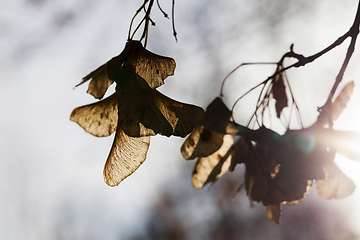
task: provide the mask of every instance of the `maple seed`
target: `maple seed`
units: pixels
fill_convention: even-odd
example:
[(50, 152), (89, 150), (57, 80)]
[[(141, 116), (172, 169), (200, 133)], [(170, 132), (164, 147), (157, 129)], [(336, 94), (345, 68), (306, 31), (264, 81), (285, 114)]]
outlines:
[[(215, 131), (208, 126), (217, 128), (221, 131), (225, 131), (226, 125), (231, 117), (231, 113), (220, 98), (216, 98), (207, 108), (205, 114), (204, 121), (198, 126), (195, 129), (185, 141), (181, 148), (181, 153), (185, 159), (193, 159), (199, 157), (194, 167), (192, 175), (192, 183), (194, 187), (198, 189), (203, 187), (208, 183), (213, 183), (227, 172), (230, 166), (232, 156), (228, 153), (234, 142), (233, 138), (230, 134), (226, 134)], [(202, 126), (206, 124), (207, 126)]]
[[(277, 116), (279, 119), (283, 109), (288, 106), (288, 101), (286, 93), (286, 89), (284, 83), (283, 74), (281, 73), (275, 76), (272, 81), (272, 88), (271, 90), (273, 97), (275, 100), (276, 101), (275, 105)], [(281, 70), (281, 65), (278, 66), (277, 71)]]
[(342, 112), (346, 106), (348, 102), (353, 91), (354, 86), (354, 82), (348, 82), (350, 83), (346, 84), (339, 94), (338, 96), (332, 104), (331, 108), (332, 112), (332, 119), (335, 120), (337, 119)]
[(227, 172), (230, 165), (231, 160), (231, 156), (226, 155), (226, 154), (233, 144), (233, 140), (232, 136), (228, 135), (223, 135), (222, 144), (220, 148), (212, 154), (208, 156), (204, 157), (199, 157), (195, 165), (192, 176), (192, 183), (195, 188), (198, 189), (202, 188), (205, 184), (216, 181), (218, 179), (222, 176)]

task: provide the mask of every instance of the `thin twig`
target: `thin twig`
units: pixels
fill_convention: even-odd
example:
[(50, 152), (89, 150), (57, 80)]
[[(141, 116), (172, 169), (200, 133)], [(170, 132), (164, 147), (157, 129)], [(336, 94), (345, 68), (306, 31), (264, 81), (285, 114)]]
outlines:
[(236, 67), (229, 73), (227, 74), (222, 83), (220, 91), (220, 97), (223, 97), (223, 87), (225, 83), (225, 82), (227, 79), (228, 78), (236, 71), (241, 67), (243, 66), (250, 65), (262, 65), (273, 64), (277, 64), (279, 63), (269, 62), (245, 62), (247, 63), (242, 63)]
[(350, 60), (355, 49), (355, 44), (359, 33), (360, 17), (360, 0), (359, 3), (357, 13), (353, 24), (349, 31), (349, 36), (351, 37), (351, 41), (348, 48), (345, 59), (339, 72), (336, 78), (336, 80), (327, 100), (331, 101), (339, 84), (342, 80), (346, 69)]
[[(258, 116), (257, 113), (261, 107), (265, 105), (265, 97), (267, 94), (266, 92), (262, 101), (260, 101), (264, 90), (265, 89), (268, 82), (268, 81), (263, 85), (263, 86), (261, 90), (257, 101), (255, 110), (254, 112), (248, 121), (247, 126), (250, 126), (252, 120), (255, 116), (255, 119), (254, 126), (257, 122), (259, 127), (260, 125), (260, 124), (258, 120)], [(269, 87), (268, 87), (266, 91), (268, 91)], [(268, 80), (270, 79), (266, 79)]]
[(159, 0), (157, 0), (157, 4), (159, 9), (163, 14), (165, 18), (169, 18), (167, 13), (162, 9), (159, 3)]
[[(302, 128), (304, 128), (300, 113), (300, 110), (295, 99), (292, 89), (290, 85), (290, 83), (287, 76), (286, 72), (284, 72), (284, 77), (289, 89), (292, 100), (292, 107), (294, 104), (297, 112), (297, 113), (299, 124), (300, 124)], [(291, 116), (292, 112), (292, 108), (290, 111), (290, 114), (288, 126), (290, 126)]]
[(128, 34), (128, 40), (132, 39), (132, 38), (137, 30), (140, 26), (141, 24), (137, 26), (137, 27), (133, 34), (132, 33), (132, 37), (130, 38), (132, 26), (133, 22), (136, 17), (145, 6), (146, 4), (149, 0), (144, 0), (144, 2), (141, 6), (136, 12), (131, 21)]
[(245, 96), (252, 91), (263, 84), (267, 82), (267, 80), (265, 80), (249, 90), (237, 99), (234, 103), (231, 109), (231, 112), (233, 120), (234, 120), (233, 113), (234, 108), (237, 103)]
[(177, 39), (177, 33), (175, 29), (174, 10), (175, 12), (174, 8), (175, 10), (175, 0), (173, 0), (172, 3), (172, 20), (173, 34), (177, 43), (178, 40)]
[(141, 26), (142, 24), (145, 20), (145, 18), (143, 18), (138, 25), (131, 36), (130, 40), (131, 38), (132, 40), (134, 36), (138, 30)]
[(145, 40), (144, 47), (146, 48), (148, 36), (148, 31), (150, 19), (150, 14), (153, 6), (154, 0), (150, 0), (150, 2), (147, 11), (146, 9), (145, 20), (145, 24), (143, 33), (140, 39), (140, 41), (145, 38)]

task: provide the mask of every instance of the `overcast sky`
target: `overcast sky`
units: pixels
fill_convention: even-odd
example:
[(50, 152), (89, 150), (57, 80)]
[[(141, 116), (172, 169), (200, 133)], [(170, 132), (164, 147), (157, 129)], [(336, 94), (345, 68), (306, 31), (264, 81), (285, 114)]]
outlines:
[[(46, 0), (0, 0), (0, 174), (0, 239), (60, 239), (65, 228), (70, 239), (118, 239), (119, 235), (124, 239), (132, 232), (140, 229), (148, 213), (147, 209), (162, 187), (172, 183), (183, 167), (188, 168), (189, 188), (192, 163), (184, 162), (179, 151), (183, 140), (179, 138), (153, 137), (147, 159), (135, 174), (115, 188), (108, 187), (103, 180), (102, 171), (114, 137), (100, 138), (93, 137), (69, 119), (71, 111), (76, 107), (96, 101), (86, 92), (87, 86), (73, 88), (88, 73), (121, 52), (126, 43), (129, 22), (142, 0), (111, 0), (107, 1), (79, 0), (50, 1)], [(206, 107), (219, 93), (222, 79), (235, 67), (242, 62), (259, 61), (278, 61), (294, 42), (296, 51), (307, 56), (317, 52), (333, 42), (350, 27), (356, 10), (357, 0), (335, 1), (298, 1), (246, 1), (185, 0), (176, 2), (175, 16), (178, 39), (177, 44), (172, 35), (171, 21), (164, 18), (155, 6), (153, 18), (157, 25), (150, 29), (148, 49), (159, 54), (174, 57), (178, 65), (174, 76), (169, 78), (159, 90), (174, 99)], [(316, 108), (323, 104), (346, 51), (346, 47), (339, 47), (311, 66), (288, 73), (296, 92), (306, 123), (310, 124), (316, 117)], [(356, 51), (343, 81), (355, 80), (354, 96), (343, 116), (336, 124), (338, 128), (359, 130), (359, 100), (360, 54)], [(225, 102), (230, 106), (239, 95), (267, 77), (270, 71), (255, 68), (249, 72), (242, 72), (230, 79), (225, 87)], [(352, 219), (358, 217), (358, 222), (352, 222), (355, 228), (360, 222), (360, 208), (349, 210), (360, 200), (358, 188), (352, 197), (337, 202)], [(357, 173), (360, 169), (359, 163), (348, 163), (341, 166), (360, 185), (360, 179)], [(161, 0), (164, 11), (171, 12), (171, 0)], [(241, 110), (234, 115), (242, 122)]]

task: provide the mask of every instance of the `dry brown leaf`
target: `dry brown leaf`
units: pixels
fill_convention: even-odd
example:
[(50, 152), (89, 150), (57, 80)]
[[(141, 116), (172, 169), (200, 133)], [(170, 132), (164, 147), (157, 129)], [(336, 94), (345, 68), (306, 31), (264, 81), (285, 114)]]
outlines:
[(332, 104), (331, 106), (332, 112), (332, 119), (335, 120), (336, 120), (343, 111), (345, 108), (347, 103), (350, 99), (351, 95), (353, 91), (354, 85), (354, 81), (347, 83), (341, 91), (338, 96)]
[(150, 137), (141, 137), (137, 138), (131, 137), (127, 135), (119, 128), (117, 128), (114, 141), (109, 155), (105, 165), (103, 174), (105, 183), (110, 186), (116, 186), (127, 177), (131, 175), (134, 171), (138, 169), (143, 162), (145, 161), (150, 142)]
[(116, 94), (114, 94), (109, 97), (105, 99), (95, 103), (79, 107), (73, 110), (69, 119), (79, 124), (85, 131), (95, 136), (100, 137), (105, 137), (110, 135), (116, 130), (118, 119), (118, 107)]
[(204, 112), (202, 108), (192, 105), (179, 102), (169, 98), (157, 91), (147, 86), (147, 88), (141, 88), (138, 83), (140, 81), (145, 81), (136, 74), (134, 69), (131, 64), (125, 63), (123, 67), (119, 70), (116, 89), (118, 100), (118, 111), (119, 119), (118, 123), (120, 127), (128, 135), (134, 137), (147, 136), (159, 134), (167, 136), (174, 135), (184, 137), (192, 131), (195, 127), (203, 118)]
[(315, 183), (316, 188), (319, 195), (320, 196), (327, 199), (333, 199), (331, 198), (339, 199), (344, 198), (350, 195), (354, 192), (355, 188), (354, 182), (343, 173), (333, 161), (328, 161), (323, 163), (323, 168), (325, 172), (325, 180), (317, 180)]
[[(233, 144), (233, 137), (229, 135), (223, 135), (223, 143), (221, 147), (215, 152), (207, 157), (203, 157), (199, 158), (196, 164), (195, 164), (192, 176), (192, 183), (195, 188), (198, 189), (202, 188), (206, 183), (215, 181), (228, 171), (230, 164), (231, 159), (231, 155), (224, 157), (228, 152)], [(218, 165), (219, 171), (213, 172), (213, 171)]]
[[(277, 116), (279, 119), (283, 109), (288, 106), (288, 101), (285, 89), (285, 87), (282, 73), (277, 75), (276, 75), (273, 80), (273, 85), (271, 90), (273, 97), (274, 98), (276, 102), (275, 105)], [(279, 66), (278, 69), (279, 71), (281, 68), (281, 66)]]
[(273, 205), (265, 206), (265, 207), (267, 218), (273, 220), (274, 223), (280, 224), (281, 210), (281, 204), (275, 204), (277, 205)]

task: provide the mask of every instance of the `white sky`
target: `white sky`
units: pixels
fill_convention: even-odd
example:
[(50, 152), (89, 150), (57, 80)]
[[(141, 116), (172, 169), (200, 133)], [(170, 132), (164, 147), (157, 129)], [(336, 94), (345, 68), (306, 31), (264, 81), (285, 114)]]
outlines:
[[(82, 77), (120, 52), (125, 45), (130, 19), (142, 0), (120, 1), (93, 1), (77, 0), (59, 1), (1, 0), (0, 5), (0, 113), (0, 239), (57, 239), (57, 226), (70, 227), (69, 236), (91, 236), (95, 239), (117, 239), (119, 232), (125, 234), (137, 230), (145, 219), (148, 206), (161, 187), (175, 180), (179, 167), (193, 165), (181, 159), (180, 150), (182, 138), (153, 137), (147, 159), (137, 172), (115, 188), (108, 187), (102, 180), (102, 171), (114, 136), (100, 139), (87, 134), (76, 124), (69, 121), (70, 113), (74, 108), (94, 101), (83, 86), (73, 90)], [(277, 1), (265, 8), (261, 14), (255, 14), (253, 10), (255, 3), (251, 1), (183, 1), (176, 2), (176, 19), (179, 43), (175, 43), (172, 35), (171, 22), (162, 18), (155, 7), (154, 16), (157, 28), (151, 28), (148, 49), (159, 54), (174, 57), (177, 62), (177, 69), (174, 77), (169, 78), (160, 90), (172, 98), (204, 107), (219, 93), (221, 82), (225, 75), (241, 62), (258, 61), (276, 61), (288, 50), (291, 43), (295, 43), (295, 51), (307, 56), (323, 49), (349, 28), (356, 10), (357, 0), (331, 1), (322, 0), (312, 9), (302, 9), (296, 1), (290, 1), (286, 9), (278, 9)], [(307, 122), (311, 123), (316, 118), (316, 107), (323, 104), (343, 58), (346, 48), (342, 47), (307, 68), (288, 72)], [(335, 126), (342, 129), (358, 130), (360, 91), (358, 87), (360, 74), (359, 64), (360, 54), (356, 51), (343, 81), (355, 80), (355, 90), (351, 102)], [(240, 75), (229, 80), (225, 88), (225, 100), (230, 107), (239, 94), (268, 76), (257, 70), (257, 75)], [(360, 209), (357, 203), (360, 199), (359, 189), (347, 199), (338, 201), (338, 206), (348, 212), (355, 229), (360, 224)], [(359, 164), (345, 160), (341, 167), (360, 186)], [(162, 7), (170, 13), (170, 1), (162, 0)], [(276, 10), (280, 12), (289, 10), (283, 17), (270, 14)], [(309, 0), (301, 2), (304, 6), (314, 4)], [(267, 19), (275, 19), (274, 23), (269, 23)], [(270, 31), (268, 25), (277, 26)]]

